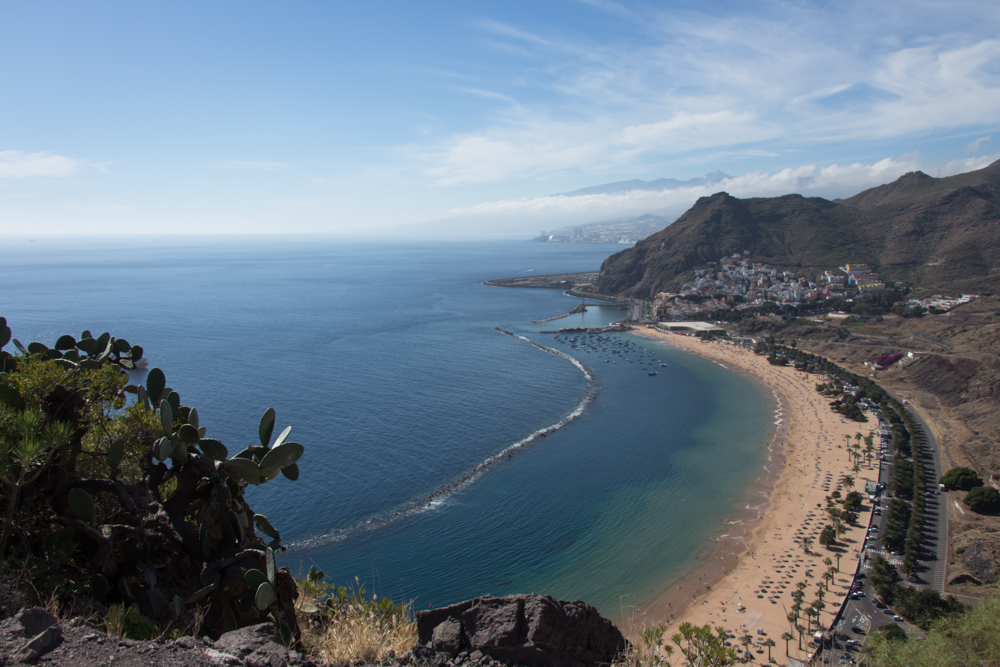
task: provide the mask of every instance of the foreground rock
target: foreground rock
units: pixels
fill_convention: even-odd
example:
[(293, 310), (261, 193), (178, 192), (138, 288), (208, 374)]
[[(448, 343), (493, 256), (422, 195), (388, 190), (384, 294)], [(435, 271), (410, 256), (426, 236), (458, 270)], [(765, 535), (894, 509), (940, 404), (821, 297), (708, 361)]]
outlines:
[(413, 651), (413, 659), (442, 664), (452, 659), (457, 665), (466, 662), (493, 662), (530, 667), (591, 667), (610, 664), (625, 651), (627, 643), (621, 632), (592, 606), (580, 601), (572, 602), (560, 601), (548, 596), (531, 594), (497, 597), (486, 596), (439, 609), (417, 612), (419, 643)]
[[(551, 597), (533, 594), (498, 597), (487, 596), (416, 614), (420, 642), (404, 655), (384, 661), (381, 667), (480, 667), (521, 665), (527, 667), (593, 667), (610, 664), (625, 651), (628, 643), (617, 628), (588, 603), (559, 601)], [(184, 637), (173, 641), (133, 641), (105, 634), (80, 618), (64, 623), (42, 609), (30, 608), (0, 622), (0, 667), (29, 664), (81, 667), (146, 667), (319, 667), (323, 663), (284, 648), (272, 623), (264, 623), (225, 633), (217, 640)]]
[(80, 667), (114, 666), (118, 667), (144, 666), (157, 667), (318, 667), (319, 663), (283, 647), (273, 625), (268, 623), (243, 628), (224, 634), (216, 641), (186, 637), (173, 641), (134, 641), (106, 635), (80, 618), (62, 624), (52, 615), (40, 609), (34, 608), (24, 610), (0, 622), (0, 667), (22, 664), (53, 665)]

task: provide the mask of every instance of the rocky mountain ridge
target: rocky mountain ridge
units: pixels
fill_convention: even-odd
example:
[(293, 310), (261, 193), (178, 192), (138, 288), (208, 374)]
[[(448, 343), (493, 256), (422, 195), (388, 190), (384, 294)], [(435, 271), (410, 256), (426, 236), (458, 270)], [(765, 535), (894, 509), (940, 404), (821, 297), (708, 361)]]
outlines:
[(701, 198), (670, 226), (604, 261), (596, 287), (603, 293), (641, 297), (678, 287), (688, 271), (727, 255), (748, 250), (753, 260), (802, 273), (819, 272), (849, 263), (867, 263), (885, 279), (905, 281), (930, 290), (993, 291), (1000, 283), (1000, 160), (980, 170), (946, 178), (933, 178), (921, 172), (909, 172), (894, 182), (867, 190), (841, 202), (792, 194), (779, 197), (740, 199), (723, 192)]

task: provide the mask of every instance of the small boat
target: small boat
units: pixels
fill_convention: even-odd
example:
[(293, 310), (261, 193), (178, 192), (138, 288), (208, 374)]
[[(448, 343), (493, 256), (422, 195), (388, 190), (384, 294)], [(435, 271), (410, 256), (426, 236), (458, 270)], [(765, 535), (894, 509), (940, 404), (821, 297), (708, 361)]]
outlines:
[(662, 367), (666, 367), (669, 366), (665, 363), (660, 363), (659, 366)]
[(647, 374), (650, 376), (655, 376), (657, 375), (657, 371), (651, 371)]

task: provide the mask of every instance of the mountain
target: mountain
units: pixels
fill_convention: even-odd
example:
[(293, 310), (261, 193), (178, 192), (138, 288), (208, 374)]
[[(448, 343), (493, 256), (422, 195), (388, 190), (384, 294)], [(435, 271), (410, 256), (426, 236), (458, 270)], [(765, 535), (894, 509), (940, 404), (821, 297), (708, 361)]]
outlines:
[(538, 242), (607, 243), (633, 243), (665, 228), (671, 222), (668, 218), (651, 214), (647, 214), (637, 217), (605, 221), (561, 228), (545, 233), (531, 240)]
[(692, 187), (708, 185), (731, 177), (718, 170), (699, 178), (695, 178), (684, 181), (671, 178), (664, 178), (648, 181), (637, 179), (588, 187), (566, 193), (562, 193), (561, 196), (576, 196), (598, 194), (616, 195), (635, 190), (658, 191), (678, 189), (684, 187)]
[(683, 282), (682, 273), (730, 254), (748, 250), (753, 260), (804, 273), (817, 272), (850, 263), (867, 263), (886, 280), (902, 280), (926, 289), (989, 292), (1000, 288), (1000, 160), (979, 171), (943, 178), (933, 178), (921, 172), (911, 172), (890, 183), (837, 202), (793, 194), (770, 198), (739, 199), (722, 192), (700, 199), (669, 227), (606, 259), (596, 286), (603, 293), (641, 296), (676, 287)]

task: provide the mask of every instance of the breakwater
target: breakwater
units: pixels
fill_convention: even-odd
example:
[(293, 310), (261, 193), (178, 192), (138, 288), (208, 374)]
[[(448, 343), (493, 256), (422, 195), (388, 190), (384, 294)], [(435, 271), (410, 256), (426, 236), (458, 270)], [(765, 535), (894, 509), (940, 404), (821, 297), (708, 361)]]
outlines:
[(591, 369), (574, 357), (498, 327), (494, 327), (495, 331), (525, 342), (542, 351), (569, 361), (582, 372), (587, 381), (587, 389), (583, 398), (571, 411), (555, 422), (537, 430), (489, 457), (474, 467), (425, 496), (390, 511), (362, 521), (348, 527), (289, 545), (289, 549), (310, 548), (341, 541), (384, 528), (398, 521), (439, 507), (445, 500), (469, 486), (491, 469), (512, 458), (519, 452), (563, 427), (584, 413), (599, 392), (598, 378)]
[(581, 303), (572, 310), (566, 313), (543, 319), (535, 320), (532, 321), (533, 324), (538, 324), (565, 318), (571, 315), (586, 312), (586, 305)]

